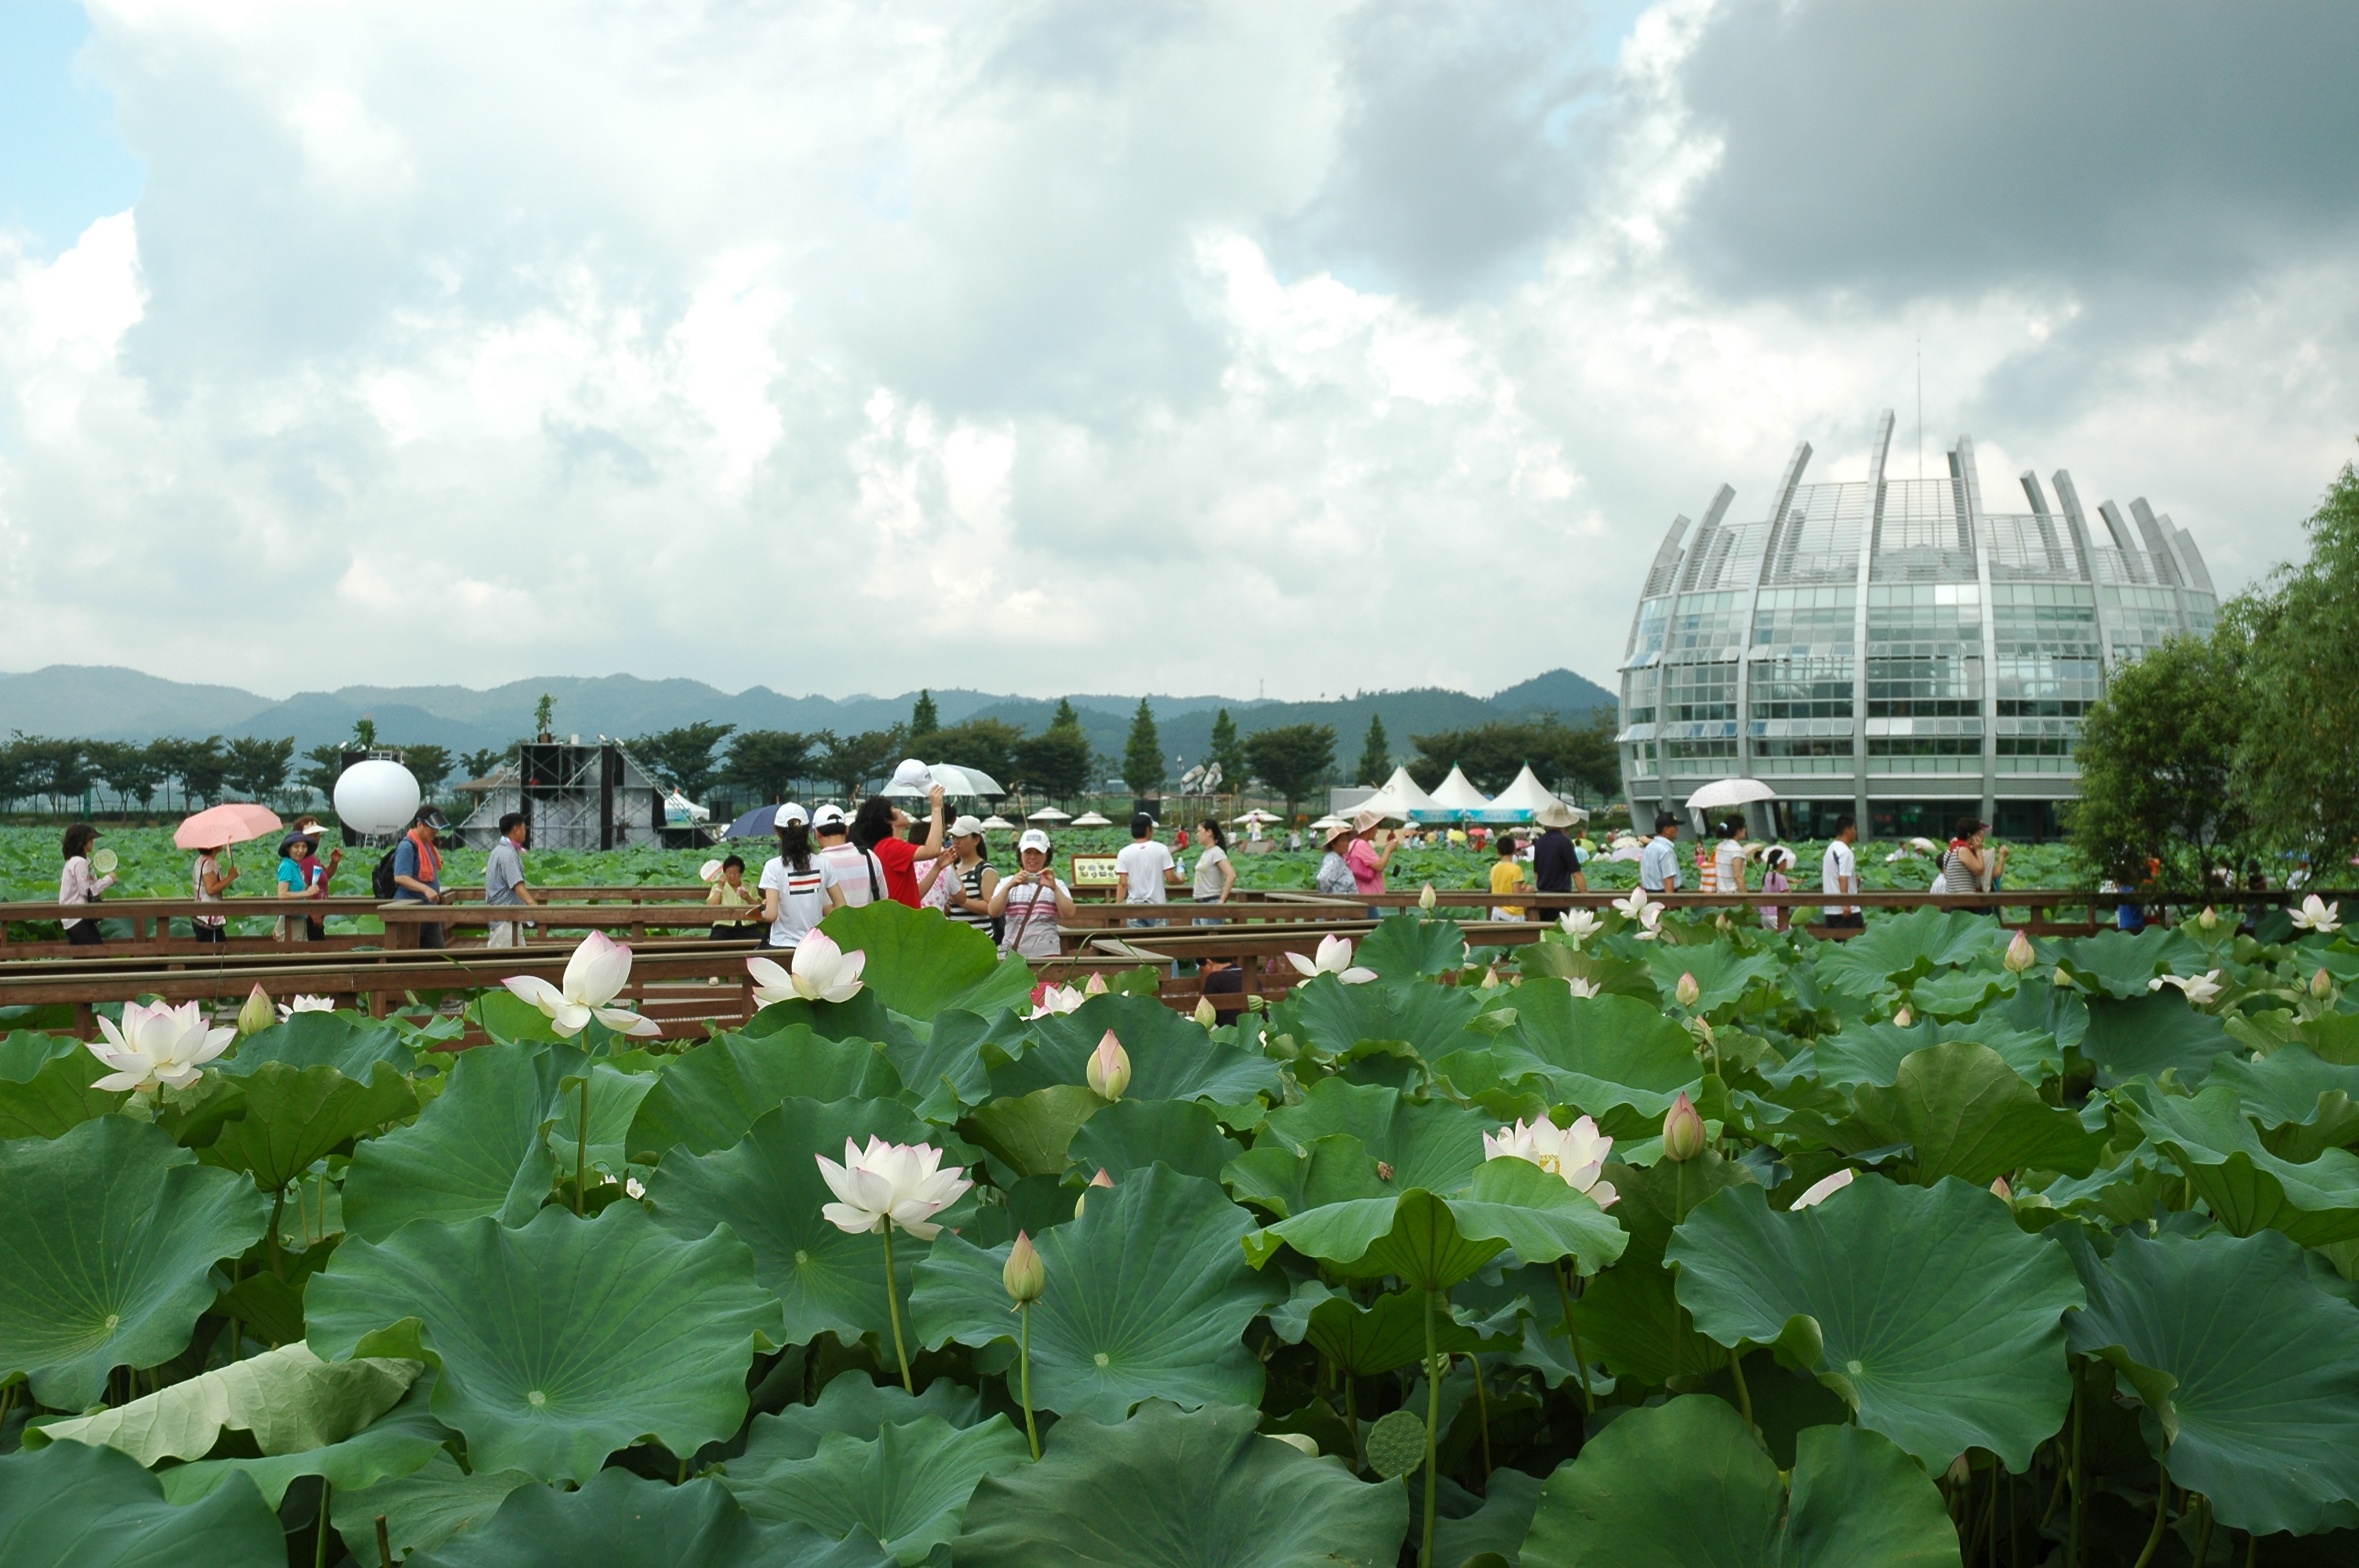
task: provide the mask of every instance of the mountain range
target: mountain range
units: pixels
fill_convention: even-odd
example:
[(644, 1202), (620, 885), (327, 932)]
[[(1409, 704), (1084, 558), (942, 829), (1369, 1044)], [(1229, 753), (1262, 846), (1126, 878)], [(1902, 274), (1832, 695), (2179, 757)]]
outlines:
[[(232, 687), (173, 681), (121, 667), (58, 665), (24, 674), (0, 674), (0, 731), (97, 740), (145, 741), (163, 736), (295, 737), (299, 751), (345, 738), (364, 716), (386, 744), (438, 743), (458, 752), (506, 747), (527, 733), (538, 697), (553, 697), (558, 733), (627, 737), (701, 720), (762, 730), (864, 731), (908, 720), (917, 694), (790, 697), (758, 685), (733, 694), (694, 680), (552, 676), (510, 682), (484, 691), (460, 687), (351, 687), (275, 700)], [(1508, 719), (1555, 715), (1576, 726), (1615, 700), (1610, 691), (1566, 669), (1555, 669), (1484, 697), (1441, 687), (1364, 693), (1317, 702), (1148, 695), (1165, 751), (1190, 762), (1206, 754), (1213, 715), (1225, 707), (1243, 733), (1299, 722), (1329, 723), (1337, 729), (1339, 758), (1353, 756), (1372, 716), (1382, 716), (1396, 753), (1405, 752), (1411, 735)], [(1055, 701), (951, 687), (932, 690), (941, 724), (980, 718), (1001, 719), (1029, 732), (1044, 728)], [(1139, 698), (1136, 695), (1070, 694), (1092, 745), (1103, 756), (1119, 756)]]

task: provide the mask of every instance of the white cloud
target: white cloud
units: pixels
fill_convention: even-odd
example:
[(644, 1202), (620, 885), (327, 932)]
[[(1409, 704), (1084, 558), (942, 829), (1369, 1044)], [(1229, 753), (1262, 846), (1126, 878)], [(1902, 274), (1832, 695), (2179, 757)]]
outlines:
[[(789, 688), (1270, 689), (1273, 695), (1439, 681), (1487, 690), (1560, 662), (1610, 682), (1637, 582), (1672, 512), (1697, 513), (1723, 478), (1756, 505), (1799, 437), (1819, 445), (1818, 477), (1856, 470), (1875, 410), (1902, 411), (1895, 462), (1913, 461), (1911, 358), (1925, 339), (1930, 460), (1962, 427), (1982, 438), (1985, 492), (2012, 492), (2015, 461), (2074, 468), (2089, 495), (2143, 493), (2198, 535), (2225, 585), (2298, 547), (2297, 519), (2344, 455), (2359, 273), (2316, 256), (2146, 312), (2089, 278), (1996, 276), (1870, 301), (1843, 288), (1736, 290), (1690, 261), (1686, 220), (1745, 134), (1691, 103), (1687, 62), (1724, 16), (1697, 0), (1647, 10), (1617, 44), (1544, 71), (1517, 62), (1563, 38), (1502, 1), (1430, 24), (1385, 4), (1180, 8), (821, 5), (797, 10), (106, 4), (92, 57), (149, 173), (142, 199), (47, 266), (0, 249), (0, 665), (97, 656), (266, 688), (618, 669)], [(1426, 127), (1480, 111), (1449, 155), (1485, 162), (1481, 200), (1451, 206), (1452, 168), (1417, 163)], [(1419, 229), (1462, 221), (1498, 229), (1419, 248)], [(421, 603), (450, 630), (414, 635)]]

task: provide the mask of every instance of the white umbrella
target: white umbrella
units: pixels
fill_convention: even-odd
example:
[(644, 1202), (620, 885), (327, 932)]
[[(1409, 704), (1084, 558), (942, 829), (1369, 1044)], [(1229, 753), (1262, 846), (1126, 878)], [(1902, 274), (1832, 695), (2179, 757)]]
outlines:
[(1310, 828), (1314, 831), (1323, 831), (1339, 827), (1345, 827), (1350, 825), (1346, 819), (1330, 815), (1310, 824)]
[(1725, 778), (1706, 784), (1689, 796), (1686, 804), (1689, 809), (1701, 811), (1777, 799), (1776, 791), (1762, 780), (1744, 778)]
[(1063, 812), (1052, 806), (1048, 806), (1029, 814), (1026, 820), (1036, 822), (1066, 822), (1071, 820), (1071, 815)]
[(1109, 827), (1113, 825), (1110, 819), (1094, 811), (1091, 811), (1071, 819), (1071, 825), (1076, 827)]
[(987, 830), (1012, 830), (1016, 827), (1015, 824), (995, 814), (984, 819), (982, 827)]
[(981, 798), (1003, 796), (1007, 793), (992, 776), (976, 768), (947, 763), (935, 763), (929, 768), (935, 781), (942, 785), (947, 795)]
[(1275, 814), (1268, 813), (1259, 808), (1255, 808), (1231, 820), (1234, 824), (1266, 824), (1282, 821), (1281, 817)]

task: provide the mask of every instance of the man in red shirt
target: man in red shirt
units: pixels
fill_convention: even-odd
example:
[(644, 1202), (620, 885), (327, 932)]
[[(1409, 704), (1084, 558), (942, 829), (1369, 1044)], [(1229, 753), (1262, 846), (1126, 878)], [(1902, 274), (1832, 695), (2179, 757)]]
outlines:
[(904, 836), (914, 820), (882, 795), (870, 797), (861, 805), (851, 826), (853, 844), (874, 856), (881, 867), (886, 896), (913, 908), (919, 907), (920, 896), (914, 865), (953, 852), (942, 844), (944, 832), (943, 787), (935, 784), (929, 791), (930, 816), (929, 831), (922, 844), (912, 843)]

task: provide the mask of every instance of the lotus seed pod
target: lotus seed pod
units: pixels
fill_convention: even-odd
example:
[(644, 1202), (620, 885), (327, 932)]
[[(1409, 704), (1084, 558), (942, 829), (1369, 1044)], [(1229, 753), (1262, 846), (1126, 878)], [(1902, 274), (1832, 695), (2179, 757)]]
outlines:
[(1020, 1304), (1037, 1300), (1045, 1290), (1045, 1265), (1037, 1249), (1025, 1232), (1019, 1231), (1003, 1270), (1003, 1282), (1012, 1300)]
[(269, 1026), (277, 1020), (271, 1000), (260, 985), (256, 982), (237, 1015), (236, 1025), (240, 1035), (251, 1035)]
[(1707, 1131), (1701, 1115), (1686, 1093), (1680, 1092), (1665, 1117), (1662, 1138), (1663, 1158), (1675, 1162), (1683, 1162), (1698, 1156), (1705, 1146)]
[(1413, 1411), (1399, 1408), (1378, 1419), (1367, 1433), (1366, 1455), (1369, 1467), (1381, 1476), (1390, 1480), (1411, 1474), (1425, 1463), (1425, 1424)]

